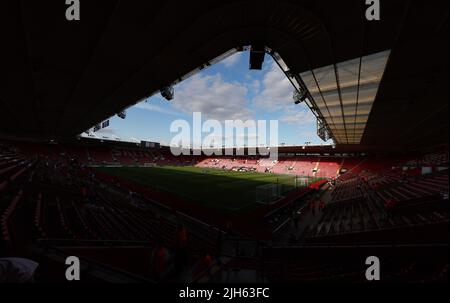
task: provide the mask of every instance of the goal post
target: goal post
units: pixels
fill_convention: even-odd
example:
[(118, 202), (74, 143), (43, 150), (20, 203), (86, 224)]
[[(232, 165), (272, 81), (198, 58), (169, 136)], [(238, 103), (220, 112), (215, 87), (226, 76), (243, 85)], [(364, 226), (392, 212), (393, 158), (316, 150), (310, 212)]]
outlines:
[(279, 199), (284, 196), (288, 193), (298, 188), (297, 180), (296, 176), (291, 176), (287, 175), (285, 176), (279, 176), (271, 183), (260, 185), (255, 188), (255, 198), (257, 203), (269, 204)]
[(310, 177), (299, 176), (295, 175), (283, 175), (278, 177), (271, 183), (265, 184), (255, 187), (255, 200), (257, 203), (268, 204), (272, 203), (285, 196), (289, 193), (300, 188), (306, 187), (311, 183)]
[(271, 183), (262, 185), (256, 187), (255, 192), (255, 199), (256, 203), (269, 204), (276, 200), (280, 197), (279, 192), (279, 185), (275, 183)]

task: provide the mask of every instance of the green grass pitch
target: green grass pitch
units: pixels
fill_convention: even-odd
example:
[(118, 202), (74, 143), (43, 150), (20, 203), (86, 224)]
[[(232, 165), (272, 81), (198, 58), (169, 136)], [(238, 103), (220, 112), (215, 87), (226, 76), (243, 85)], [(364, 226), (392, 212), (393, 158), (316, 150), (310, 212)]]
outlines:
[(304, 182), (296, 181), (296, 176), (271, 174), (252, 172), (233, 172), (217, 169), (194, 167), (171, 167), (103, 167), (97, 169), (111, 175), (118, 176), (148, 187), (173, 194), (184, 198), (187, 202), (192, 201), (198, 202), (208, 207), (212, 207), (227, 212), (241, 212), (248, 211), (262, 205), (257, 202), (256, 193), (258, 187), (269, 184), (281, 184), (283, 194), (293, 190), (298, 186), (305, 186)]

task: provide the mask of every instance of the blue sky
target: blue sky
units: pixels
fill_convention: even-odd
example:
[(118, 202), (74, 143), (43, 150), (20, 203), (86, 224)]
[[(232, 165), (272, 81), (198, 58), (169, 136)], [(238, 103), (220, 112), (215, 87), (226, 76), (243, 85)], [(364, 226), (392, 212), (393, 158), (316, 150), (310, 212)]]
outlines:
[(183, 119), (192, 122), (192, 112), (201, 112), (203, 120), (216, 119), (222, 123), (226, 120), (278, 120), (279, 129), (278, 134), (279, 144), (296, 145), (302, 145), (306, 142), (319, 145), (325, 143), (316, 136), (316, 120), (305, 104), (295, 105), (292, 98), (293, 88), (291, 84), (270, 56), (266, 56), (262, 71), (248, 70), (248, 52), (239, 52), (223, 61), (208, 68), (175, 86), (175, 98), (170, 103), (158, 94), (132, 107), (127, 110), (127, 118), (123, 120), (117, 117), (111, 118), (109, 127), (96, 133), (97, 137), (119, 138), (125, 141), (135, 141), (144, 140), (169, 144), (177, 133), (170, 133), (170, 125), (174, 120)]

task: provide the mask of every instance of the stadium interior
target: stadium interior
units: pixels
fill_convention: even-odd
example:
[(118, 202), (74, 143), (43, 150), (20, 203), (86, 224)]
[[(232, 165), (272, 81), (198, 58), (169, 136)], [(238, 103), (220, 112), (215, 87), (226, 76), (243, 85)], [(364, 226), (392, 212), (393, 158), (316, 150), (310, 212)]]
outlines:
[[(448, 230), (449, 216), (448, 147), (448, 1), (435, 2), (400, 0), (382, 2), (380, 22), (365, 20), (365, 1), (286, 0), (278, 1), (142, 1), (99, 0), (83, 2), (81, 22), (66, 22), (64, 1), (29, 1), (21, 5), (9, 1), (0, 5), (0, 29), (4, 43), (0, 50), (0, 240), (0, 257), (26, 258), (39, 264), (32, 279), (38, 283), (65, 283), (66, 257), (80, 256), (82, 283), (148, 283), (169, 282), (199, 283), (334, 282), (367, 283), (365, 258), (376, 255), (383, 261), (382, 282), (430, 283), (448, 281)], [(319, 136), (332, 140), (334, 145), (279, 146), (277, 160), (262, 154), (253, 155), (231, 148), (225, 156), (189, 155), (174, 156), (169, 146), (95, 139), (80, 136), (84, 131), (155, 93), (170, 93), (171, 87), (230, 51), (252, 51), (250, 66), (258, 68), (259, 52), (274, 57), (317, 118)]]

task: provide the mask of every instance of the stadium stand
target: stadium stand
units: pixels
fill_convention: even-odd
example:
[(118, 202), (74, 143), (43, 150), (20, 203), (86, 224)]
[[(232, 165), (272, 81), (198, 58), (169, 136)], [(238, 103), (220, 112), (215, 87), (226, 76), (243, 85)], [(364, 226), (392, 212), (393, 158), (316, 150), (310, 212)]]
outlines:
[[(154, 191), (144, 190), (124, 180), (101, 174), (84, 166), (91, 164), (128, 166), (143, 165), (151, 160), (156, 165), (194, 165), (210, 168), (222, 168), (244, 167), (260, 169), (267, 166), (268, 160), (256, 157), (223, 158), (193, 157), (173, 157), (163, 150), (149, 152), (136, 147), (127, 149), (98, 147), (66, 146), (52, 149), (28, 144), (22, 153), (23, 145), (3, 144), (0, 157), (2, 202), (1, 214), (2, 240), (11, 252), (23, 252), (24, 244), (38, 240), (39, 245), (61, 246), (62, 252), (75, 251), (91, 262), (106, 262), (119, 270), (150, 280), (157, 278), (148, 271), (144, 272), (136, 265), (103, 259), (104, 241), (111, 241), (117, 244), (117, 250), (132, 254), (132, 250), (127, 250), (127, 241), (140, 248), (135, 251), (140, 255), (153, 251), (160, 240), (174, 253), (176, 249), (177, 225), (183, 212), (202, 219), (202, 213), (182, 208), (174, 212), (174, 208), (181, 204), (168, 203), (176, 198)], [(364, 244), (392, 243), (409, 245), (425, 242), (441, 243), (449, 235), (442, 231), (448, 224), (448, 169), (443, 170), (449, 160), (441, 153), (432, 153), (413, 158), (402, 156), (394, 158), (367, 157), (359, 159), (324, 157), (283, 159), (272, 163), (279, 173), (290, 174), (323, 166), (328, 178), (310, 187), (312, 191), (292, 195), (276, 204), (261, 208), (252, 215), (266, 228), (266, 233), (257, 232), (238, 222), (228, 233), (234, 237), (241, 233), (267, 239), (277, 236), (291, 218), (292, 209), (299, 205), (302, 212), (310, 214), (308, 201), (328, 198), (320, 219), (306, 227), (293, 243), (290, 238), (285, 244), (294, 245), (316, 245), (321, 243)], [(206, 251), (215, 258), (219, 256), (218, 244), (210, 240), (218, 237), (217, 233), (207, 236), (211, 231), (211, 225), (190, 221), (189, 228), (190, 232), (188, 264), (191, 280), (213, 281), (233, 268), (249, 269), (255, 266), (241, 264), (238, 258), (232, 258), (221, 266), (214, 262), (216, 276), (199, 269)], [(351, 269), (329, 266), (312, 267), (293, 263), (286, 266), (290, 271), (274, 273), (269, 270), (279, 261), (268, 261), (254, 269), (259, 278), (269, 281), (281, 278), (287, 281), (313, 281), (325, 276), (330, 280), (358, 281), (359, 274)], [(406, 262), (388, 272), (394, 281), (406, 275), (418, 275), (415, 268), (424, 266)], [(425, 280), (443, 279), (447, 265), (439, 260), (441, 268), (421, 278)], [(432, 166), (431, 172), (424, 174), (410, 173), (419, 164)], [(83, 150), (102, 159), (100, 163), (84, 156)], [(221, 224), (217, 221), (218, 230), (227, 230), (226, 221)], [(19, 222), (29, 225), (26, 229), (17, 229)], [(285, 166), (296, 166), (300, 169), (288, 170)], [(349, 169), (339, 175), (344, 165)], [(265, 273), (261, 274), (261, 266), (265, 268)], [(236, 245), (228, 243), (228, 249)], [(26, 246), (29, 255), (31, 246)], [(64, 150), (59, 154), (53, 150)], [(414, 237), (407, 236), (414, 231)]]
[[(376, 254), (383, 259), (382, 282), (448, 282), (448, 129), (448, 1), (383, 1), (380, 20), (370, 22), (363, 1), (298, 0), (262, 1), (126, 1), (87, 1), (81, 22), (69, 22), (52, 1), (21, 1), (0, 10), (1, 30), (0, 65), (4, 81), (0, 81), (0, 257), (23, 257), (38, 262), (35, 282), (65, 282), (65, 258), (74, 254), (81, 257), (82, 283), (115, 282), (366, 282), (364, 257)], [(221, 148), (224, 156), (190, 155), (174, 156), (168, 146), (107, 139), (99, 130), (109, 127), (115, 117), (128, 120), (125, 110), (158, 94), (169, 101), (179, 102), (175, 85), (227, 56), (249, 50), (249, 68), (260, 69), (265, 56), (270, 57), (293, 85), (294, 99), (289, 108), (267, 98), (283, 115), (280, 120), (304, 123), (310, 117), (295, 114), (294, 106), (308, 106), (317, 127), (317, 137), (333, 145), (269, 146), (264, 151), (278, 150), (277, 157), (248, 153), (248, 148)], [(268, 89), (274, 84), (260, 82)]]

